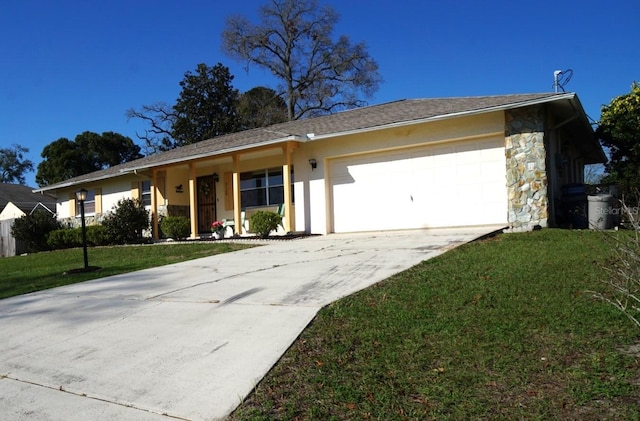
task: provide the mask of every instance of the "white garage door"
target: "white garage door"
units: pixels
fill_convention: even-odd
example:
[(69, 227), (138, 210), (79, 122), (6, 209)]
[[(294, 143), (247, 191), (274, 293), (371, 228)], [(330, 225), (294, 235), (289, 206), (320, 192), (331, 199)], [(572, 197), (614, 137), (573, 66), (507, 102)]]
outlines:
[(426, 148), (339, 158), (330, 161), (330, 180), (333, 232), (345, 232), (398, 229), (478, 225), (507, 223), (507, 212), (506, 166), (503, 138), (489, 141), (469, 142), (436, 146)]

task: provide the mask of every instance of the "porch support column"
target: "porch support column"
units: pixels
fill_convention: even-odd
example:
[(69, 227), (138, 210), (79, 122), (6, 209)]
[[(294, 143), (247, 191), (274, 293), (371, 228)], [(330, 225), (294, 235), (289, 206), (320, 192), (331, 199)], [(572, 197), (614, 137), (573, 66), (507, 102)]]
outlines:
[[(152, 177), (151, 200), (152, 229), (152, 236), (154, 240), (159, 240), (159, 228), (158, 207), (158, 203), (157, 196), (158, 198), (157, 185), (157, 170), (153, 168)], [(141, 192), (139, 192), (139, 199), (141, 199)]]
[(194, 163), (189, 163), (189, 192), (190, 214), (191, 234), (191, 238), (195, 239), (197, 235), (197, 221), (196, 198), (196, 171)]
[(235, 234), (241, 235), (242, 233), (241, 206), (240, 183), (240, 168), (239, 155), (235, 154), (237, 155), (233, 155), (233, 181), (232, 185), (233, 191), (233, 200), (234, 218), (234, 222)]
[(292, 231), (293, 210), (291, 192), (291, 154), (294, 147), (289, 143), (287, 143), (284, 149), (285, 155), (285, 162), (283, 166), (284, 201), (284, 212), (285, 218), (283, 227), (287, 233)]

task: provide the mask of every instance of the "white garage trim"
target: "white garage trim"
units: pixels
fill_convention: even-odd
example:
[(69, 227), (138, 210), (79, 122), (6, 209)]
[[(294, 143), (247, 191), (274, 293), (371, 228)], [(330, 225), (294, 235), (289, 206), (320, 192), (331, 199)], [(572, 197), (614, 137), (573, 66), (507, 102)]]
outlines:
[(339, 157), (328, 160), (329, 231), (344, 232), (494, 224), (507, 223), (506, 159), (504, 153), (504, 134), (500, 136), (484, 137), (480, 139), (444, 143), (414, 148)]

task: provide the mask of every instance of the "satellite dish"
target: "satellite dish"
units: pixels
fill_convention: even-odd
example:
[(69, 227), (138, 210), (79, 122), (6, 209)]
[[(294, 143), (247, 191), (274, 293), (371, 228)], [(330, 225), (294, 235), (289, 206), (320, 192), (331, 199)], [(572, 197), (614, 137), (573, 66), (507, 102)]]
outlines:
[(571, 79), (573, 75), (573, 69), (568, 69), (564, 71), (558, 70), (554, 71), (554, 82), (553, 84), (554, 90), (557, 94), (560, 89), (565, 92), (564, 86), (566, 86)]

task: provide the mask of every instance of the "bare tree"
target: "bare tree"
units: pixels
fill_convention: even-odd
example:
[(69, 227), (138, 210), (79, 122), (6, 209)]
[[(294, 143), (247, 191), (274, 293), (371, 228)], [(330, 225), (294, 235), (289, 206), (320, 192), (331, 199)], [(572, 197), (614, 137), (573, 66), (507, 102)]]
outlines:
[[(619, 211), (622, 221), (620, 231), (604, 232), (603, 239), (608, 246), (612, 256), (600, 265), (604, 276), (603, 282), (605, 286), (604, 291), (590, 291), (596, 297), (612, 305), (626, 315), (640, 329), (640, 213), (638, 207), (627, 205), (626, 200), (622, 198)], [(636, 189), (634, 196), (629, 202), (633, 203), (639, 203), (639, 193)]]
[(146, 122), (150, 125), (150, 129), (145, 129), (143, 134), (136, 132), (136, 136), (141, 140), (145, 142), (145, 153), (149, 155), (160, 151), (164, 151), (175, 148), (172, 136), (172, 127), (177, 117), (172, 107), (163, 102), (158, 102), (150, 105), (144, 105), (139, 109), (130, 109), (126, 111), (126, 116), (128, 120), (134, 118), (140, 119)]
[(260, 24), (252, 24), (243, 16), (228, 17), (223, 35), (223, 50), (234, 59), (266, 68), (282, 82), (278, 95), (285, 98), (289, 120), (329, 113), (343, 109), (366, 105), (360, 97), (369, 98), (378, 89), (381, 79), (378, 73), (378, 65), (369, 55), (364, 42), (353, 45), (345, 34), (332, 41), (332, 34), (334, 26), (338, 20), (338, 15), (330, 6), (319, 7), (317, 0), (270, 0), (260, 10)]

